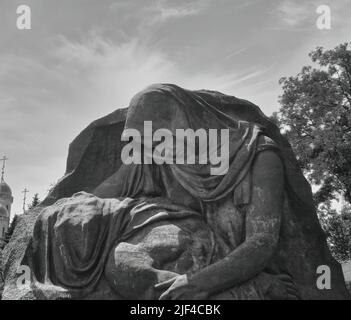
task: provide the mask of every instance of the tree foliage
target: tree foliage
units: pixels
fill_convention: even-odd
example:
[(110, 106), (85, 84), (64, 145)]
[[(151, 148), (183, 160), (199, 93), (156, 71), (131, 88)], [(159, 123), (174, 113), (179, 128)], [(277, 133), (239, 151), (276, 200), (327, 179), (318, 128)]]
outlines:
[(32, 202), (28, 207), (28, 209), (32, 209), (38, 205), (39, 205), (40, 201), (39, 199), (39, 195), (37, 192), (33, 197)]
[(299, 164), (304, 171), (311, 183), (321, 186), (314, 195), (316, 204), (327, 203), (341, 193), (350, 204), (351, 202), (351, 43), (344, 43), (331, 50), (326, 50), (320, 47), (310, 53), (311, 60), (315, 63), (317, 67), (306, 66), (295, 76), (285, 77), (280, 80), (283, 89), (283, 93), (280, 99), (281, 106), (279, 112), (273, 115), (274, 119), (285, 133), (293, 148), (298, 158)]
[(19, 216), (17, 215), (15, 215), (11, 222), (9, 227), (5, 235), (4, 244), (5, 245), (9, 242), (11, 238), (15, 228), (18, 222), (19, 218)]
[(329, 246), (335, 258), (340, 262), (345, 261), (351, 260), (351, 206), (344, 206), (342, 209), (340, 214), (325, 214), (321, 221), (323, 228), (327, 234)]

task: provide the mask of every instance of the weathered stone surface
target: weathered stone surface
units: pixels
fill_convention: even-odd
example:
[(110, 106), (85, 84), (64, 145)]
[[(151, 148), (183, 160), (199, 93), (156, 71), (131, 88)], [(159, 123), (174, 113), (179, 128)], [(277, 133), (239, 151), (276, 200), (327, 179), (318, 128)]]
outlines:
[(70, 196), (77, 192), (82, 191), (90, 192), (95, 189), (98, 185), (115, 172), (122, 164), (120, 155), (123, 144), (120, 139), (124, 126), (127, 109), (118, 109), (110, 114), (93, 122), (78, 135), (69, 146), (69, 151), (67, 161), (65, 174), (53, 189), (50, 194), (43, 202), (45, 206), (53, 203), (58, 199)]
[[(313, 206), (311, 189), (301, 172), (289, 143), (281, 135), (277, 127), (254, 105), (247, 101), (210, 91), (189, 92), (175, 86), (162, 85), (152, 87), (138, 95), (131, 111), (144, 112), (141, 103), (150, 111), (148, 116), (161, 117), (166, 125), (170, 114), (165, 109), (158, 115), (160, 101), (168, 103), (168, 92), (177, 92), (187, 108), (204, 107), (203, 112), (196, 112), (191, 117), (203, 116), (206, 121), (211, 121), (211, 117), (205, 116), (209, 105), (216, 114), (225, 114), (226, 121), (243, 121), (263, 127), (265, 136), (270, 138), (279, 149), (285, 173), (285, 194), (279, 240), (274, 253), (263, 272), (248, 281), (246, 271), (253, 264), (257, 263), (258, 257), (246, 254), (242, 261), (247, 268), (241, 268), (245, 283), (213, 298), (237, 299), (276, 298), (281, 296), (273, 293), (275, 286), (279, 288), (278, 274), (289, 274), (294, 281), (300, 297), (304, 299), (344, 299), (349, 298), (345, 285), (341, 267), (331, 256)], [(134, 177), (145, 177), (145, 169), (133, 168), (125, 172), (118, 170), (121, 166), (120, 156), (122, 145), (119, 138), (122, 132), (128, 111), (124, 108), (94, 122), (75, 139), (70, 146), (66, 174), (58, 183), (42, 205), (47, 206), (64, 197), (71, 197), (74, 193), (82, 191), (93, 193), (99, 191), (98, 195), (103, 198), (116, 188), (121, 187), (121, 177), (129, 177), (126, 182), (143, 181)], [(104, 280), (90, 298), (121, 298), (117, 293), (122, 293), (129, 287), (134, 288), (126, 298), (158, 298), (147, 279), (153, 283), (169, 278), (169, 272), (187, 272), (186, 268), (179, 271), (168, 255), (162, 264), (162, 252), (171, 253), (172, 246), (178, 252), (182, 250), (187, 242), (196, 243), (196, 231), (193, 239), (185, 237), (185, 242), (164, 242), (167, 250), (160, 248), (160, 236), (173, 235), (177, 238), (182, 229), (170, 220), (159, 225), (149, 225), (125, 241), (120, 242), (112, 248), (106, 266)], [(27, 293), (18, 292), (13, 285), (16, 277), (14, 272), (25, 254), (31, 257), (31, 235), (37, 210), (28, 218), (24, 218), (15, 231), (18, 238), (14, 237), (6, 248), (5, 266), (6, 286), (3, 297), (7, 299), (16, 298), (62, 298), (54, 289), (51, 294), (49, 288)], [(245, 225), (251, 222), (243, 219), (248, 212), (233, 208), (233, 198), (228, 198), (205, 212), (208, 223), (218, 238), (245, 241)], [(320, 290), (316, 287), (317, 269), (318, 265), (329, 265), (332, 273), (332, 290)], [(174, 185), (174, 180), (163, 181), (163, 193), (168, 193), (168, 198), (192, 206), (191, 201), (181, 194), (179, 186)], [(261, 231), (268, 231), (274, 219), (256, 217), (258, 223), (251, 225)], [(232, 250), (231, 245), (225, 246), (218, 245), (219, 249), (210, 265), (219, 261)], [(263, 167), (258, 166), (257, 172), (268, 172), (269, 163), (277, 160), (273, 156), (262, 162)], [(220, 234), (231, 223), (236, 234)], [(248, 181), (239, 184), (242, 199)], [(49, 211), (61, 210), (65, 202), (53, 206)], [(84, 217), (80, 215), (72, 225), (79, 225)], [(54, 239), (53, 232), (47, 229), (49, 239)], [(252, 247), (259, 247), (261, 239), (257, 239)], [(139, 273), (144, 280), (134, 282)], [(267, 187), (280, 180), (267, 181)], [(138, 191), (143, 190), (143, 186), (139, 186), (132, 185)], [(123, 288), (114, 285), (117, 278)], [(173, 103), (169, 106), (178, 110), (179, 106)], [(226, 268), (222, 272), (230, 275), (230, 269)], [(195, 230), (206, 230), (197, 224)], [(189, 104), (188, 96), (195, 97)], [(260, 199), (263, 208), (266, 199)], [(170, 172), (160, 170), (165, 176)], [(160, 263), (159, 268), (155, 268), (154, 263)], [(278, 194), (272, 187), (271, 194)], [(76, 233), (77, 239), (83, 235)], [(183, 227), (189, 227), (189, 221)], [(244, 235), (243, 240), (237, 234)], [(268, 238), (274, 243), (274, 237)], [(198, 101), (207, 102), (200, 105)], [(271, 245), (267, 241), (267, 249)], [(142, 264), (150, 259), (150, 263)]]
[[(30, 251), (30, 244), (32, 240), (33, 230), (37, 219), (43, 208), (42, 206), (35, 208), (20, 216), (14, 232), (10, 241), (4, 249), (2, 253), (2, 265), (4, 272), (4, 284), (1, 299), (6, 300), (45, 300), (50, 299), (54, 300), (61, 299), (67, 299), (66, 295), (58, 291), (57, 287), (43, 286), (35, 288), (27, 286), (18, 286), (17, 282), (22, 272), (17, 273), (21, 265), (23, 265), (25, 255), (28, 249)], [(86, 296), (85, 299), (90, 300), (101, 299), (112, 300), (119, 299), (119, 296), (114, 292), (102, 280), (95, 292)]]
[(349, 261), (344, 263), (343, 262), (342, 266), (346, 283), (348, 289), (351, 293), (351, 261)]
[(37, 299), (29, 289), (24, 287), (20, 288), (17, 287), (17, 282), (18, 276), (17, 272), (22, 262), (26, 250), (31, 240), (34, 225), (37, 217), (41, 211), (42, 207), (37, 207), (29, 212), (18, 217), (18, 221), (15, 229), (9, 243), (5, 247), (2, 253), (3, 257), (2, 261), (2, 265), (4, 272), (4, 278), (5, 282), (4, 289), (2, 296), (2, 299), (7, 300), (17, 300), (21, 299), (26, 300), (30, 300)]

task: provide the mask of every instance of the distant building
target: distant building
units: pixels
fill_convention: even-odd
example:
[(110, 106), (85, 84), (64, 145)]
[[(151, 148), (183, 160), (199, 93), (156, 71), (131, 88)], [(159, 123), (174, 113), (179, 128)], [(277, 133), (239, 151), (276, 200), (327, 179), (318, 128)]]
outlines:
[(0, 244), (4, 239), (7, 231), (9, 227), (10, 220), (11, 208), (13, 202), (13, 198), (11, 189), (7, 183), (3, 180), (0, 183)]

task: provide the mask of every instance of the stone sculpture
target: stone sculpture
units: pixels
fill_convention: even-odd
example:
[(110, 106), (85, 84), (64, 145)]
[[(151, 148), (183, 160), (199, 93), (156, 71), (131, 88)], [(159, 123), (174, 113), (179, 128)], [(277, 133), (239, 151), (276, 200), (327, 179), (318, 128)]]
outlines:
[[(66, 175), (62, 178), (42, 204), (44, 208), (36, 220), (32, 236), (21, 263), (29, 266), (32, 272), (32, 290), (41, 292), (46, 297), (55, 292), (54, 296), (64, 298), (104, 298), (107, 292), (117, 299), (344, 299), (348, 297), (340, 265), (331, 257), (314, 208), (310, 186), (303, 176), (290, 146), (274, 124), (251, 102), (208, 90), (190, 91), (167, 83), (148, 87), (133, 98), (128, 109), (119, 110), (95, 122), (82, 132), (70, 146)], [(145, 121), (152, 121), (154, 131), (164, 128), (175, 134), (177, 129), (229, 130), (229, 169), (224, 175), (211, 175), (210, 164), (180, 164), (175, 162), (166, 164), (123, 164), (120, 157), (123, 146), (127, 144), (119, 139), (124, 129), (133, 129), (142, 132)], [(321, 265), (329, 265), (332, 275), (332, 289), (322, 291), (316, 286), (317, 268)], [(144, 150), (143, 157), (155, 149), (153, 145), (149, 150)]]

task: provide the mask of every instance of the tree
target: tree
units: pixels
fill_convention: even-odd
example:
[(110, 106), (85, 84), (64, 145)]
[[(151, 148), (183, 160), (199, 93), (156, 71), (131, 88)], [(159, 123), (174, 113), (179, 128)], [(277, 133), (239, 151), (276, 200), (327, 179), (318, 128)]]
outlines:
[(1, 299), (4, 287), (4, 281), (3, 268), (3, 264), (2, 251), (0, 248), (0, 301)]
[(51, 182), (48, 189), (48, 195), (53, 191), (58, 182), (59, 181), (53, 181), (55, 182)]
[(277, 122), (290, 142), (297, 156), (300, 165), (310, 182), (321, 187), (314, 195), (316, 205), (324, 204), (342, 194), (347, 202), (351, 204), (351, 56), (350, 43), (344, 43), (331, 50), (326, 50), (320, 47), (308, 54), (317, 67), (306, 66), (295, 76), (285, 77), (280, 80), (283, 91), (280, 101), (281, 106), (278, 113), (273, 114), (273, 120)]
[(332, 253), (337, 260), (341, 262), (351, 260), (351, 210), (350, 206), (344, 206), (341, 211), (341, 214), (327, 215), (324, 225), (324, 229), (328, 237), (328, 242)]
[(28, 206), (29, 210), (32, 209), (38, 205), (39, 205), (40, 202), (38, 193), (37, 193), (33, 196), (32, 203)]
[(5, 235), (4, 241), (4, 245), (6, 245), (10, 240), (17, 224), (19, 220), (19, 216), (17, 215), (15, 215)]

